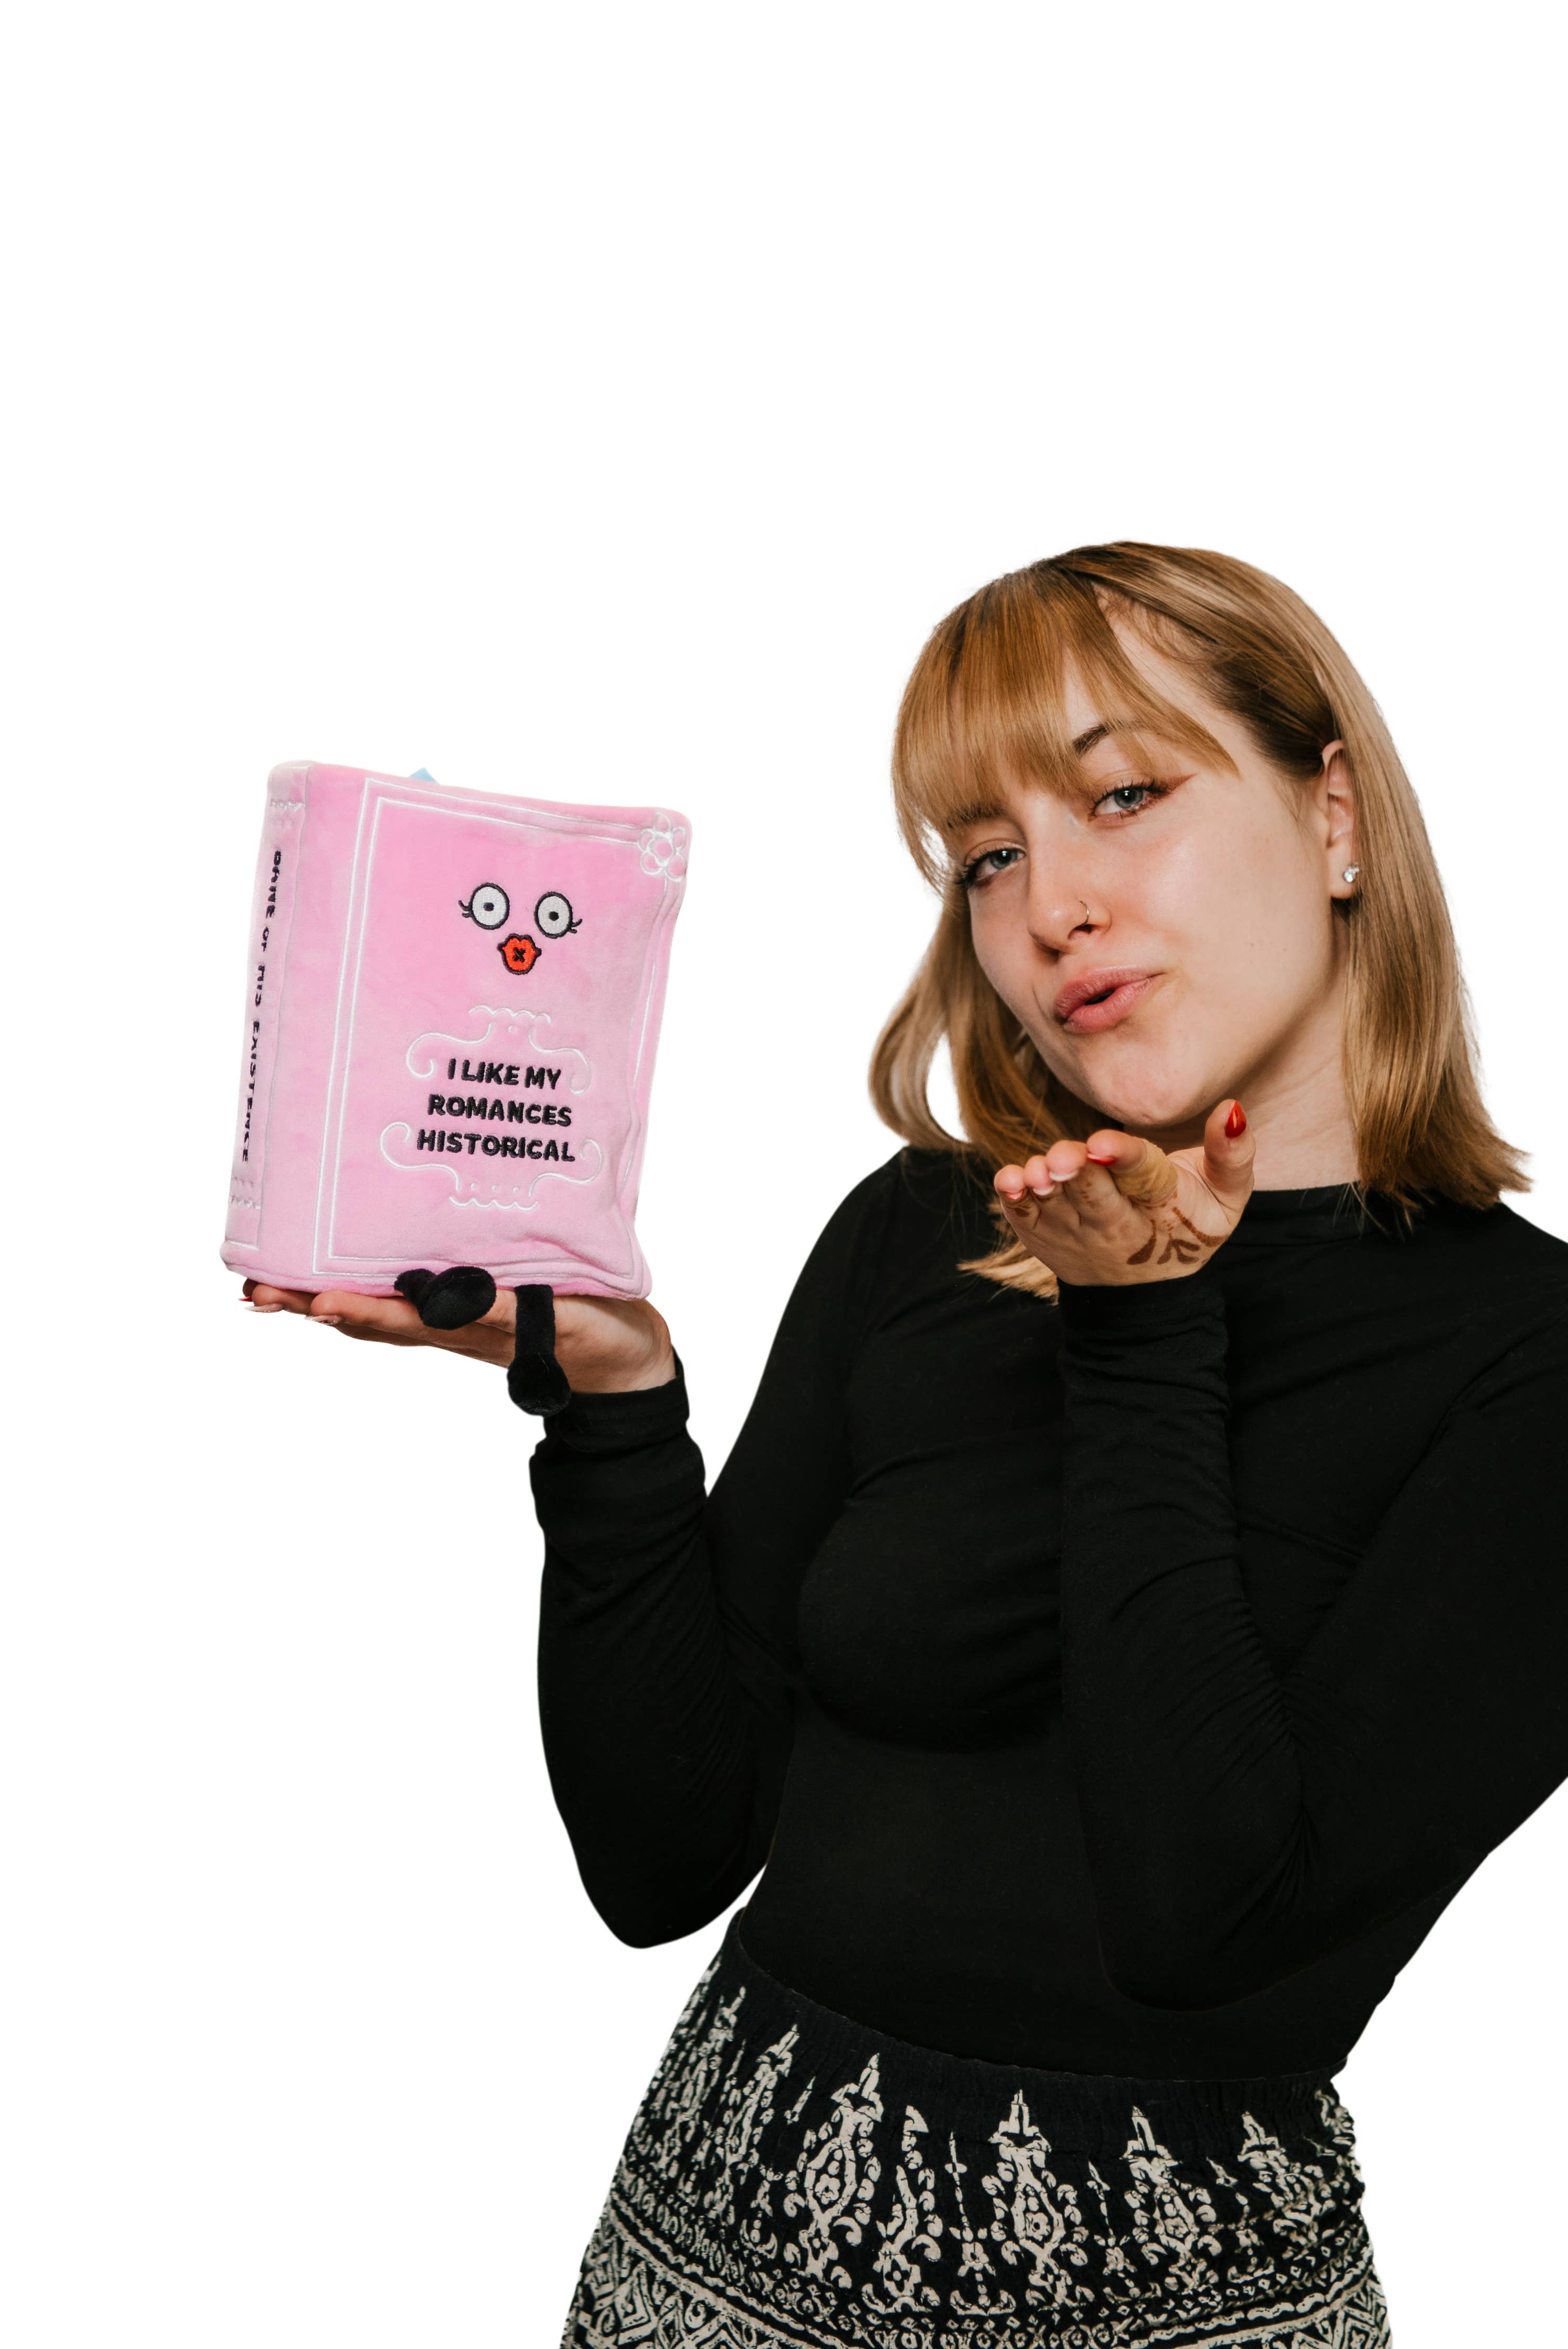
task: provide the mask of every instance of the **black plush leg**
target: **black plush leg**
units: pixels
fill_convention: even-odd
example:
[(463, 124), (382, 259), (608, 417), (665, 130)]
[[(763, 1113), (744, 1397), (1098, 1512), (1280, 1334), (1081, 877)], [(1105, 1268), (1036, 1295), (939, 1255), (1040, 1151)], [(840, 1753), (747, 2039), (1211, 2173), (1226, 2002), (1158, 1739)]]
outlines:
[(445, 1330), (462, 1328), (482, 1318), (494, 1305), (497, 1292), (492, 1274), (477, 1267), (461, 1265), (438, 1275), (421, 1268), (407, 1270), (395, 1278), (394, 1288), (415, 1305), (425, 1326)]
[(553, 1292), (547, 1284), (532, 1284), (516, 1288), (516, 1337), (514, 1358), (507, 1374), (508, 1393), (515, 1405), (525, 1412), (546, 1418), (564, 1408), (572, 1400), (570, 1388), (555, 1355), (555, 1316)]

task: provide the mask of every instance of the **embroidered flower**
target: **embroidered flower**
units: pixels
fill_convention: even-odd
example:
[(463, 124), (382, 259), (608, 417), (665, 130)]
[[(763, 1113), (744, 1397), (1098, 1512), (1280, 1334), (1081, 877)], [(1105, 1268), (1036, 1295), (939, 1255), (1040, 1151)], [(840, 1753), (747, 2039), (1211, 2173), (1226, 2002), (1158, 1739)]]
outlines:
[(657, 810), (655, 824), (642, 830), (639, 836), (642, 870), (650, 876), (663, 874), (671, 879), (682, 877), (686, 868), (685, 850), (688, 838), (688, 826), (675, 822), (666, 812)]

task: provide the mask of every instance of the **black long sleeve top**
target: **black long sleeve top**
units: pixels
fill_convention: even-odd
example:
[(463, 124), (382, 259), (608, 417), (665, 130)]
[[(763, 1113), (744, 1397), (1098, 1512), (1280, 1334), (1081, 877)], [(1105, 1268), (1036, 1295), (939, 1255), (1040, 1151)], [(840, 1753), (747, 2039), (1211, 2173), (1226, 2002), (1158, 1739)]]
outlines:
[(905, 1150), (857, 1186), (833, 1216), (794, 1288), (746, 1424), (710, 1496), (686, 1423), (685, 1386), (577, 1398), (550, 1423), (531, 1466), (545, 1547), (540, 1664), (543, 1729), (553, 1785), (590, 1898), (618, 1936), (640, 1945), (687, 1934), (722, 1913), (759, 1871), (742, 1930), (751, 1955), (783, 1982), (878, 2030), (961, 2055), (1091, 2072), (1207, 2077), (1339, 2065), (1396, 1974), (1476, 1865), (1568, 1775), (1568, 1247), (1509, 1211), (1429, 1206), (1407, 1230), (1339, 1190), (1260, 1193), (1204, 1270), (1161, 1286), (1064, 1289), (1054, 1306), (956, 1268), (994, 1244), (988, 1190), (952, 1158)]

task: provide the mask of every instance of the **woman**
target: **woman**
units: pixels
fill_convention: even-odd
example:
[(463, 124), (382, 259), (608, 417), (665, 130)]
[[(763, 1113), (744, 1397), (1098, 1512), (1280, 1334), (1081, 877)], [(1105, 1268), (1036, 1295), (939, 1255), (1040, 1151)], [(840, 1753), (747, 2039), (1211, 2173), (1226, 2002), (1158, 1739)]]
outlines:
[[(1387, 2320), (1362, 2220), (1351, 2123), (1331, 2084), (1369, 2014), (1465, 1878), (1568, 1774), (1568, 1584), (1558, 1556), (1568, 1250), (1497, 1203), (1524, 1180), (1479, 1101), (1448, 916), (1417, 808), (1367, 690), (1317, 617), (1272, 578), (1211, 554), (1119, 543), (1044, 562), (981, 589), (934, 632), (905, 693), (894, 762), (904, 836), (943, 896), (936, 939), (876, 1050), (874, 1096), (907, 1143), (833, 1215), (794, 1290), (744, 1430), (710, 1496), (688, 1435), (681, 1371), (655, 1309), (560, 1299), (557, 1351), (575, 1392), (532, 1460), (545, 1552), (541, 1703), (552, 1780), (591, 1899), (623, 1940), (647, 1945), (700, 1929), (762, 1876), (695, 1992), (634, 2125), (567, 2323), (567, 2344), (959, 2344), (1385, 2343)], [(363, 1335), (507, 1359), (510, 1309), (442, 1339), (398, 1302), (255, 1292)], [(966, 1140), (935, 1122), (925, 1077), (946, 1036)]]

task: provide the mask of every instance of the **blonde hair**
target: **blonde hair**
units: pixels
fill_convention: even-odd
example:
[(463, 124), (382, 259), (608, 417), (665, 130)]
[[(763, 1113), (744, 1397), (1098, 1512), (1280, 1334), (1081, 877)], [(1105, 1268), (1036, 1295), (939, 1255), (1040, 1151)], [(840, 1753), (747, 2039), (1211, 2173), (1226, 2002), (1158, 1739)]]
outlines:
[[(915, 1146), (967, 1154), (992, 1168), (1095, 1129), (1104, 1114), (1066, 1091), (981, 970), (971, 945), (968, 904), (943, 839), (971, 807), (992, 803), (1007, 778), (1061, 788), (1077, 765), (1062, 711), (1069, 666), (1119, 722), (1231, 764), (1214, 738), (1156, 692), (1130, 659), (1111, 621), (1129, 623), (1189, 673), (1214, 705), (1244, 723), (1285, 784), (1318, 774), (1326, 745), (1342, 741), (1355, 783), (1360, 875), (1355, 896), (1334, 904), (1348, 946), (1345, 1068), (1363, 1195), (1378, 1194), (1408, 1216), (1428, 1196), (1481, 1207), (1529, 1185), (1518, 1154), (1493, 1128), (1480, 1099), (1468, 1009), (1449, 911), (1417, 802), (1375, 700), (1336, 640), (1304, 602), (1270, 574), (1216, 553), (1127, 542), (1076, 550), (1005, 575), (973, 594), (934, 629), (903, 693), (893, 751), (893, 785), (900, 830), (919, 867), (943, 895), (937, 931), (912, 982), (878, 1039), (870, 1070), (871, 1096), (883, 1121)], [(1048, 1295), (1054, 1285), (1044, 1266), (1010, 1237), (970, 1269)], [(949, 1134), (929, 1106), (929, 1074), (942, 1039), (947, 1039), (963, 1134)]]

